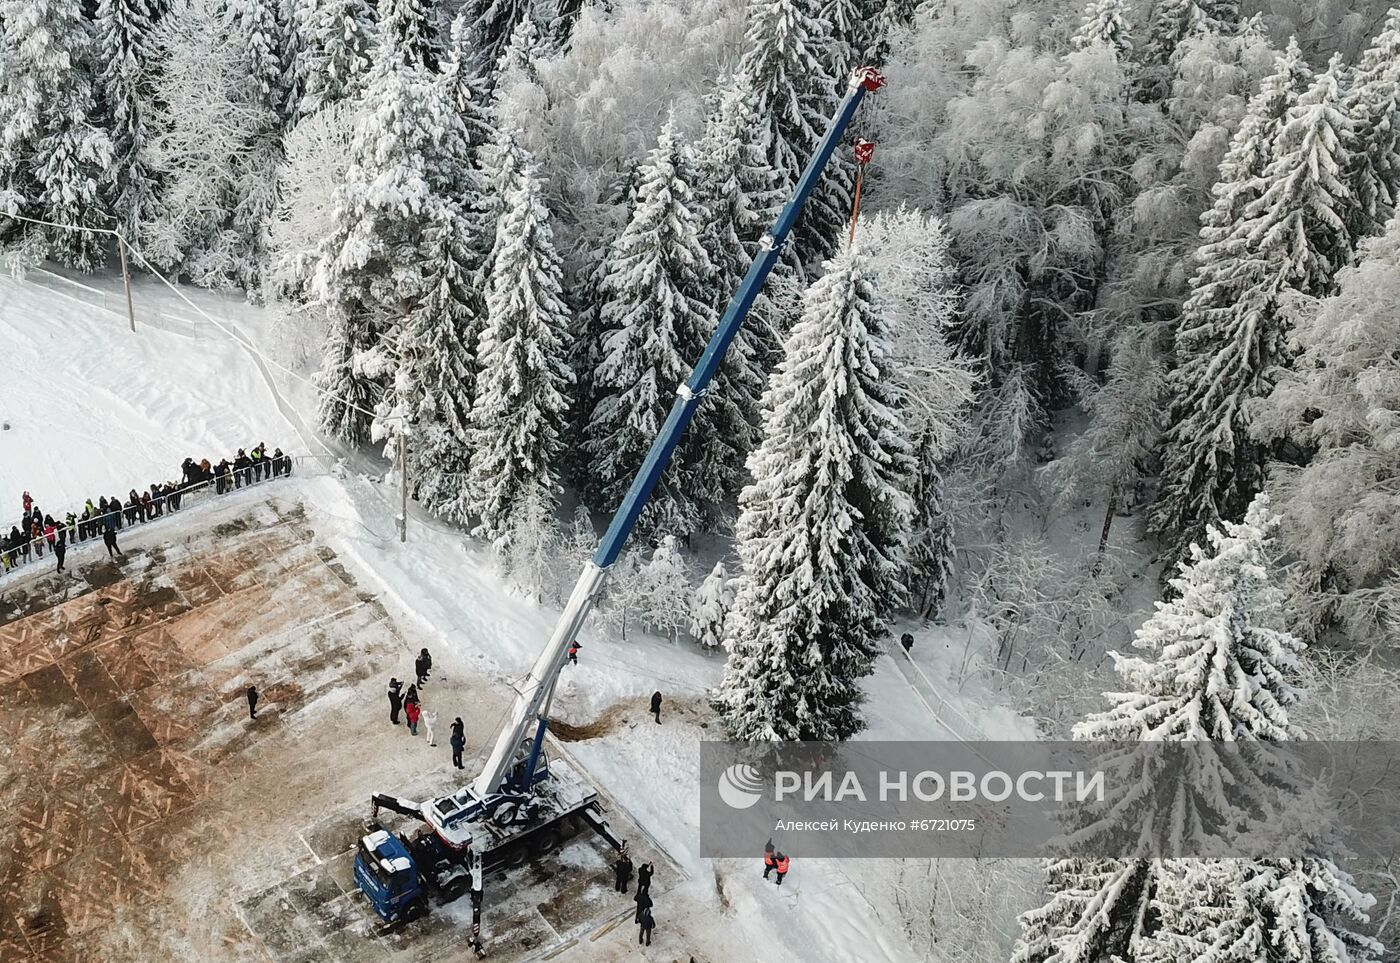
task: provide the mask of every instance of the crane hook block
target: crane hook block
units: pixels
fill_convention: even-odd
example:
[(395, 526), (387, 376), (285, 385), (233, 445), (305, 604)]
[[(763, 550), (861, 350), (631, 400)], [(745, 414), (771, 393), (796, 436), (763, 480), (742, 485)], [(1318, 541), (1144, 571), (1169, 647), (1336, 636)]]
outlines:
[(875, 67), (860, 67), (855, 71), (853, 79), (868, 92), (875, 92), (882, 88), (886, 82), (884, 75)]
[(875, 147), (876, 146), (874, 142), (861, 138), (857, 138), (854, 143), (854, 152), (856, 163), (863, 166), (868, 164), (872, 160)]

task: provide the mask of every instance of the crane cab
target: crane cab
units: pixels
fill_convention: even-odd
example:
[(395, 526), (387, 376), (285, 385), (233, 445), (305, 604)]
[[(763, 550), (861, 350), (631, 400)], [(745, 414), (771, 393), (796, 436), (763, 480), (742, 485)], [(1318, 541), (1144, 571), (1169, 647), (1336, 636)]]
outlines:
[(355, 876), (358, 888), (365, 894), (380, 917), (390, 923), (419, 916), (427, 909), (427, 893), (406, 844), (397, 836), (380, 829), (361, 837), (356, 853)]

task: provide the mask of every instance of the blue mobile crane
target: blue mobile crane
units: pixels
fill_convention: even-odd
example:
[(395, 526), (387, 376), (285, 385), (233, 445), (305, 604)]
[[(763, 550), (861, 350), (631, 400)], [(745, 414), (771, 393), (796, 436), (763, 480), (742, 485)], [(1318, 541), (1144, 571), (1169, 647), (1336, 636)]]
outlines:
[[(875, 68), (863, 67), (854, 72), (843, 100), (770, 232), (761, 239), (757, 254), (688, 380), (676, 389), (677, 398), (592, 558), (584, 567), (551, 636), (514, 701), (509, 718), (481, 772), (471, 784), (425, 803), (380, 793), (374, 796), (370, 831), (360, 839), (355, 866), (356, 883), (385, 921), (407, 920), (426, 912), (433, 893), (444, 903), (471, 891), (474, 912), (472, 942), (478, 956), (485, 955), (479, 930), (484, 874), (501, 865), (517, 865), (558, 848), (566, 834), (587, 825), (618, 849), (623, 844), (610, 829), (596, 791), (564, 760), (549, 761), (544, 748), (554, 687), (566, 657), (618, 557), (729, 348), (774, 266), (799, 216), (865, 95), (883, 86), (884, 78)], [(381, 808), (409, 816), (427, 824), (412, 838), (391, 832), (377, 822)], [(869, 161), (870, 145), (862, 141), (857, 147), (857, 162)]]

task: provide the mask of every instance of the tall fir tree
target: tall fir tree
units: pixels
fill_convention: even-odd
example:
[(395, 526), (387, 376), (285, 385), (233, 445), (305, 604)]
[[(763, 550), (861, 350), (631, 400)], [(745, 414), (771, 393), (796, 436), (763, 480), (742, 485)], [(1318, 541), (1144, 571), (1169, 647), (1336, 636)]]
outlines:
[(483, 306), (474, 286), (473, 223), (459, 205), (447, 199), (438, 208), (420, 244), (425, 264), (424, 293), (409, 315), (405, 331), (418, 395), (412, 415), (418, 427), (408, 457), (414, 497), (435, 514), (459, 522), (467, 521), (467, 475), (471, 449), (468, 424), (476, 372), (476, 344), (483, 325)]
[(524, 21), (532, 18), (533, 0), (466, 0), (458, 14), (466, 25), (471, 48), (474, 52), (473, 69), (476, 74), (485, 78), (492, 77), (517, 27)]
[(1114, 51), (1121, 61), (1127, 61), (1131, 56), (1133, 49), (1124, 0), (1089, 0), (1072, 41), (1076, 48), (1083, 49), (1096, 44), (1104, 44)]
[(139, 237), (139, 225), (153, 215), (155, 186), (145, 158), (147, 137), (148, 111), (153, 95), (149, 74), (156, 66), (151, 59), (154, 25), (160, 6), (152, 0), (99, 0), (95, 25), (95, 50), (100, 72), (100, 87), (111, 121), (113, 155), (111, 211), (117, 224), (128, 239)]
[(912, 508), (903, 488), (913, 465), (898, 389), (892, 386), (890, 335), (876, 309), (866, 260), (852, 247), (844, 247), (806, 293), (803, 314), (785, 342), (783, 359), (763, 399), (763, 438), (749, 463), (754, 482), (743, 491), (737, 533), (741, 571), (726, 634), (730, 656), (715, 705), (735, 738), (756, 740), (845, 739), (862, 729), (860, 680), (872, 670), (890, 611), (904, 601), (900, 579)]
[(1360, 60), (1345, 96), (1345, 112), (1351, 123), (1350, 137), (1345, 145), (1349, 162), (1347, 178), (1356, 200), (1355, 212), (1348, 226), (1353, 236), (1361, 237), (1378, 233), (1396, 209), (1400, 184), (1400, 6), (1392, 9), (1382, 29)]
[[(724, 83), (696, 151), (695, 174), (696, 196), (704, 210), (700, 240), (714, 267), (708, 286), (710, 302), (720, 314), (734, 295), (749, 268), (760, 239), (772, 221), (781, 202), (776, 187), (776, 178), (764, 154), (746, 80), (738, 76)], [(759, 402), (766, 380), (767, 361), (776, 350), (776, 338), (768, 323), (773, 310), (767, 303), (756, 306), (731, 343), (728, 353), (708, 392), (717, 408), (709, 414), (715, 431), (729, 443), (690, 454), (691, 459), (714, 458), (715, 486), (726, 502), (737, 494), (744, 481), (744, 462), (757, 440)], [(696, 444), (708, 447), (707, 440), (697, 437)]]
[[(785, 195), (792, 189), (819, 142), (841, 96), (843, 79), (832, 74), (827, 57), (832, 41), (831, 30), (820, 14), (821, 0), (748, 0), (748, 25), (740, 72), (752, 82), (754, 114), (762, 128), (769, 164), (780, 177), (780, 188)], [(851, 161), (840, 153), (834, 155), (818, 186), (809, 199), (795, 231), (797, 258), (804, 263), (817, 263), (834, 252), (841, 229), (850, 214)]]
[(297, 95), (296, 114), (300, 117), (310, 116), (330, 104), (356, 97), (363, 88), (372, 62), (375, 32), (375, 17), (368, 0), (308, 0), (295, 6), (299, 43), (294, 68)]
[[(1154, 767), (1162, 756), (1152, 748), (1163, 741), (1280, 741), (1295, 734), (1286, 710), (1300, 695), (1292, 680), (1301, 643), (1283, 628), (1282, 594), (1270, 573), (1269, 539), (1277, 520), (1263, 497), (1255, 501), (1243, 522), (1208, 529), (1209, 550), (1193, 545), (1190, 559), (1172, 581), (1174, 593), (1136, 633), (1132, 644), (1142, 656), (1113, 655), (1124, 691), (1105, 694), (1112, 705), (1075, 726), (1075, 739), (1118, 742), (1137, 776), (1159, 791), (1140, 794), (1126, 805), (1091, 814), (1074, 830), (1078, 843), (1092, 850), (1094, 840), (1133, 827), (1149, 827), (1159, 851), (1213, 852), (1251, 811), (1250, 804), (1270, 799), (1274, 789), (1259, 771), (1241, 763), (1246, 754), (1199, 755), (1201, 769), (1160, 771)], [(1161, 918), (1153, 909), (1167, 865), (1151, 858), (1112, 859), (1068, 857), (1047, 862), (1047, 904), (1023, 915), (1013, 962), (1140, 960), (1141, 948), (1156, 936)], [(1162, 814), (1151, 808), (1158, 799), (1166, 799), (1173, 810)], [(1159, 783), (1173, 772), (1181, 783), (1163, 789)], [(1231, 790), (1224, 794), (1210, 775), (1225, 779)]]
[[(1191, 294), (1184, 305), (1176, 338), (1178, 365), (1166, 382), (1171, 409), (1166, 436), (1162, 484), (1149, 521), (1172, 558), (1183, 557), (1190, 542), (1199, 541), (1210, 523), (1239, 518), (1262, 485), (1268, 449), (1249, 438), (1244, 412), (1248, 402), (1267, 393), (1269, 368), (1284, 359), (1286, 329), (1280, 301), (1288, 287), (1305, 289), (1315, 283), (1318, 261), (1335, 255), (1339, 223), (1328, 220), (1329, 205), (1345, 191), (1330, 168), (1338, 139), (1335, 77), (1324, 76), (1313, 83), (1306, 105), (1295, 86), (1304, 72), (1296, 44), (1278, 59), (1276, 70), (1257, 94), (1223, 161), (1213, 209), (1205, 215)], [(1313, 240), (1297, 229), (1315, 224)]]
[[(701, 243), (698, 207), (688, 182), (684, 152), (673, 121), (667, 121), (641, 169), (628, 224), (611, 247), (599, 288), (603, 332), (599, 365), (592, 378), (598, 400), (587, 425), (586, 449), (593, 455), (593, 507), (610, 511), (619, 503), (673, 403), (676, 387), (683, 384), (716, 324), (707, 285), (714, 267)], [(717, 436), (718, 424), (734, 424), (731, 399), (719, 394), (702, 402), (680, 457), (673, 460), (643, 513), (641, 529), (649, 534), (661, 531), (687, 536), (698, 530), (703, 513), (724, 493), (714, 468), (734, 463), (730, 453), (718, 454), (734, 440)]]
[(1144, 99), (1162, 102), (1170, 96), (1175, 71), (1173, 65), (1182, 42), (1190, 36), (1211, 31), (1229, 33), (1237, 29), (1241, 20), (1238, 0), (1157, 0), (1153, 7), (1141, 53), (1142, 71), (1139, 80), (1139, 89)]
[(562, 298), (561, 269), (538, 176), (527, 161), (518, 172), (514, 189), (506, 193), (489, 267), (486, 323), (478, 343), (480, 378), (471, 413), (471, 456), (468, 483), (469, 511), (480, 520), (473, 533), (490, 541), (499, 552), (509, 550), (512, 518), (526, 498), (544, 498), (552, 508), (558, 477), (557, 460), (562, 443), (568, 384), (572, 376), (567, 366), (569, 314)]
[[(350, 167), (336, 197), (333, 233), (323, 241), (312, 287), (333, 318), (318, 383), (325, 390), (319, 414), (322, 429), (349, 442), (364, 442), (369, 436), (371, 419), (338, 400), (376, 397), (391, 386), (354, 363), (358, 355), (391, 340), (391, 330), (404, 335), (412, 328), (406, 322), (426, 295), (437, 289), (423, 267), (441, 257), (443, 238), (430, 236), (430, 230), (456, 214), (465, 169), (470, 168), (465, 129), (447, 90), (403, 45), (413, 43), (394, 30), (381, 31), (365, 97), (375, 108), (360, 115), (352, 141)], [(409, 357), (408, 344), (394, 352)]]
[(290, 119), (293, 106), (289, 101), (290, 79), (287, 67), (292, 25), (282, 19), (282, 7), (278, 0), (226, 0), (230, 31), (243, 50), (254, 95), (284, 123)]
[[(5, 0), (0, 3), (0, 153), (0, 208), (39, 220), (85, 228), (110, 227), (108, 196), (115, 147), (100, 119), (95, 86), (93, 39), (80, 0)], [(87, 272), (103, 264), (106, 240), (91, 231), (44, 227), (26, 233), (40, 237), (49, 255)]]
[(689, 631), (703, 650), (712, 651), (721, 648), (726, 633), (725, 627), (729, 613), (733, 606), (734, 598), (732, 583), (723, 561), (719, 561), (704, 580), (694, 598)]
[(379, 14), (378, 31), (388, 39), (390, 46), (402, 66), (421, 66), (433, 71), (437, 68), (440, 52), (431, 6), (424, 0), (379, 0), (378, 9)]

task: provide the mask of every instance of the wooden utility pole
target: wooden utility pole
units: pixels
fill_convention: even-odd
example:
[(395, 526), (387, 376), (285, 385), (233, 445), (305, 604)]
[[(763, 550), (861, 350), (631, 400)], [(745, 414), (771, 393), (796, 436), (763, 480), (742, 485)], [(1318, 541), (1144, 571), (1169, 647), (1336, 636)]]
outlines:
[(134, 334), (136, 329), (126, 246), (126, 241), (123, 235), (119, 233), (117, 237), (119, 254), (130, 329)]
[(408, 490), (407, 481), (407, 425), (403, 424), (401, 428), (398, 448), (401, 485), (400, 543), (406, 543), (407, 513)]

